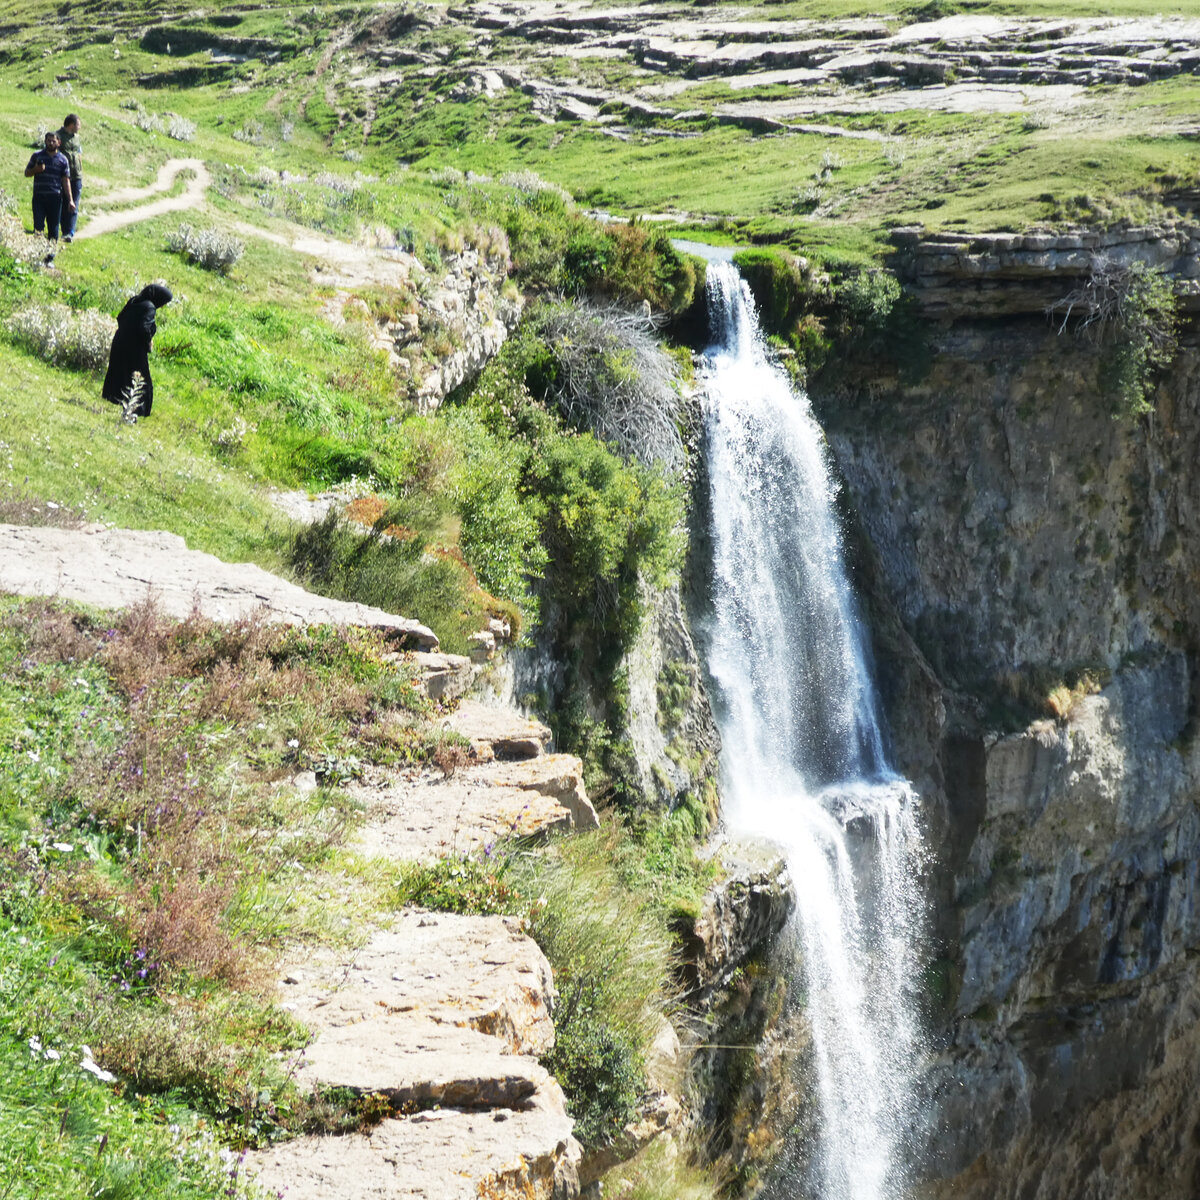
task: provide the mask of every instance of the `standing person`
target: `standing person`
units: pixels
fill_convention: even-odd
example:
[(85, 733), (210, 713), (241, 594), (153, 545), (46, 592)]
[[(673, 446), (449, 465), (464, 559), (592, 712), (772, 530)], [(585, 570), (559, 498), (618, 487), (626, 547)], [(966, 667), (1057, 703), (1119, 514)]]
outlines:
[[(111, 346), (109, 363), (102, 391), (103, 399), (126, 406), (136, 397), (138, 403), (127, 410), (140, 417), (150, 415), (153, 397), (153, 389), (148, 360), (153, 337), (157, 329), (155, 311), (171, 301), (173, 295), (165, 285), (151, 284), (127, 301), (117, 317), (117, 329)], [(135, 375), (140, 376), (141, 390), (138, 394)]]
[(61, 222), (64, 243), (71, 243), (74, 237), (81, 203), (82, 183), (82, 152), (79, 134), (81, 125), (79, 117), (72, 112), (64, 118), (62, 127), (58, 132), (60, 151), (68, 160), (70, 189), (73, 206), (69, 210), (64, 200)]
[(50, 252), (46, 257), (47, 265), (53, 261), (59, 233), (60, 219), (63, 210), (73, 211), (75, 206), (70, 187), (68, 160), (60, 151), (57, 133), (46, 132), (43, 149), (31, 156), (24, 173), (27, 178), (34, 178), (32, 208), (35, 232), (40, 233), (45, 229), (47, 239), (51, 244)]

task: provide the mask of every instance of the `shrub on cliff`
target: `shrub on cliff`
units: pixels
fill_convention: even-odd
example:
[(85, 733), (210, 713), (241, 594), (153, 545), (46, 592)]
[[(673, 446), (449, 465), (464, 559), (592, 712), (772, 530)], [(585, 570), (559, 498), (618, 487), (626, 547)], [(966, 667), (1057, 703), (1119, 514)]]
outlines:
[(539, 361), (539, 387), (572, 426), (592, 432), (603, 441), (614, 444), (624, 457), (647, 465), (658, 463), (673, 471), (683, 466), (684, 452), (678, 427), (680, 402), (678, 362), (666, 353), (655, 336), (653, 319), (640, 312), (613, 305), (603, 308), (566, 303), (544, 305), (533, 315), (530, 325), (550, 353)]
[(516, 277), (527, 290), (557, 291), (573, 296), (593, 295), (630, 302), (648, 301), (656, 311), (678, 313), (691, 306), (700, 277), (698, 263), (675, 249), (666, 230), (637, 223), (604, 225), (578, 211), (561, 192), (545, 189), (531, 192), (515, 190), (511, 201), (497, 215), (509, 238)]
[(1102, 347), (1099, 376), (1102, 392), (1113, 403), (1115, 415), (1138, 415), (1153, 410), (1148, 400), (1157, 373), (1169, 364), (1177, 348), (1177, 300), (1170, 280), (1161, 269), (1138, 262), (1122, 264), (1100, 255), (1094, 259), (1088, 277), (1059, 302), (1049, 307), (1049, 314), (1060, 319), (1059, 334), (1073, 326), (1078, 336), (1088, 337)]

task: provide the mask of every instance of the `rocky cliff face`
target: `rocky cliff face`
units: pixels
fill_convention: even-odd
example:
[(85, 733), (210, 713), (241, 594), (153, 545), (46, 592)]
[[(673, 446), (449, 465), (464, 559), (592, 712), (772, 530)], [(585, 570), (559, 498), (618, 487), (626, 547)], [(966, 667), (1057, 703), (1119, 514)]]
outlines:
[[(961, 1200), (1175, 1197), (1200, 1195), (1200, 811), (1200, 751), (1196, 737), (1200, 624), (1200, 486), (1193, 468), (1200, 448), (1200, 354), (1187, 328), (1174, 363), (1151, 397), (1152, 415), (1115, 420), (1102, 392), (1096, 347), (1057, 332), (1039, 308), (1062, 294), (1101, 246), (963, 246), (951, 254), (913, 238), (908, 248), (909, 284), (930, 315), (933, 367), (917, 386), (865, 363), (815, 395), (844, 486), (899, 763), (920, 788), (933, 849), (930, 1007), (936, 1042), (923, 1196)], [(1190, 277), (1196, 260), (1187, 236), (1168, 245), (1143, 237), (1138, 255)]]

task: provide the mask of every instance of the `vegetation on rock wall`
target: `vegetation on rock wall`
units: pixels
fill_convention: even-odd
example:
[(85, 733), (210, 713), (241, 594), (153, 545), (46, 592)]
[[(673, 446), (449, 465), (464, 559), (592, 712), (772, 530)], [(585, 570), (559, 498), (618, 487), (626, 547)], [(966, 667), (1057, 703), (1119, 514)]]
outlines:
[[(684, 501), (681, 484), (663, 467), (627, 459), (587, 429), (565, 428), (554, 396), (567, 375), (587, 375), (593, 410), (612, 411), (604, 402), (604, 388), (625, 384), (636, 363), (613, 325), (606, 341), (569, 338), (561, 326), (561, 305), (549, 304), (533, 309), (522, 328), (485, 370), (476, 387), (457, 402), (499, 437), (509, 437), (521, 461), (519, 494), (539, 512), (546, 559), (536, 588), (543, 623), (537, 639), (565, 669), (561, 693), (533, 698), (543, 708), (561, 746), (585, 757), (589, 788), (603, 797), (631, 800), (625, 761), (623, 690), (616, 668), (644, 618), (645, 587), (661, 588), (674, 579), (682, 561)], [(643, 401), (652, 407), (658, 397), (648, 388)], [(630, 395), (638, 403), (644, 394), (631, 387)]]
[(1163, 271), (1136, 261), (1125, 265), (1099, 255), (1086, 279), (1049, 311), (1060, 321), (1060, 333), (1070, 328), (1079, 336), (1088, 338), (1101, 348), (1099, 363), (1100, 387), (1118, 415), (1138, 416), (1153, 411), (1148, 399), (1158, 374), (1169, 364), (1177, 348), (1177, 300), (1172, 282)]
[(550, 853), (498, 849), (484, 859), (454, 858), (402, 871), (396, 899), (446, 911), (521, 915), (554, 969), (559, 998), (553, 1013), (557, 1042), (544, 1061), (565, 1089), (580, 1141), (589, 1149), (610, 1143), (635, 1116), (646, 1087), (645, 1058), (666, 1010), (677, 1004), (679, 947), (674, 935), (682, 920), (689, 931), (701, 896), (717, 873), (714, 864), (697, 860), (693, 828), (675, 815), (658, 815), (614, 824), (610, 829), (553, 843)]
[(907, 378), (917, 378), (927, 369), (929, 357), (928, 343), (913, 302), (904, 293), (898, 280), (888, 271), (842, 263), (824, 270), (778, 247), (737, 251), (733, 258), (753, 292), (764, 329), (784, 355), (784, 362), (801, 384), (828, 366), (836, 372), (845, 361), (868, 359), (899, 369)]

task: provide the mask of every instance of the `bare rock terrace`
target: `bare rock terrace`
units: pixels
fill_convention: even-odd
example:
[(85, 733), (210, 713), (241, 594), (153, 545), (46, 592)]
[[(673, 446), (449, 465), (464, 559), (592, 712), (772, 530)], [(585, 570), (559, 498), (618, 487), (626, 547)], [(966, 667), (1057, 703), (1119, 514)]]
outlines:
[[(462, 74), (458, 94), (496, 96), (511, 88), (532, 97), (534, 112), (545, 122), (583, 122), (621, 140), (640, 135), (690, 136), (711, 120), (759, 132), (786, 131), (879, 138), (878, 132), (807, 123), (819, 115), (927, 109), (949, 112), (1061, 112), (1078, 102), (1090, 88), (1111, 84), (1138, 85), (1200, 70), (1200, 21), (1188, 15), (1043, 19), (960, 14), (929, 21), (893, 19), (762, 19), (770, 10), (726, 7), (711, 13), (672, 3), (604, 7), (573, 0), (487, 0), (478, 4), (422, 9), (417, 19), (428, 24), (458, 23), (472, 30), (475, 42), (448, 67), (435, 53), (423, 55), (383, 37), (366, 51), (372, 58), (348, 83), (362, 97), (385, 93), (409, 73), (443, 77), (448, 70)], [(584, 63), (612, 59), (636, 73), (613, 88), (585, 79)], [(690, 99), (690, 92), (720, 80), (737, 96)], [(575, 76), (562, 60), (581, 63)]]

